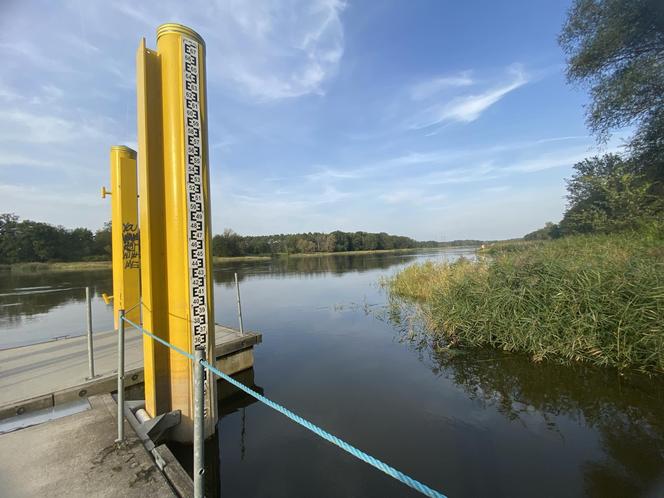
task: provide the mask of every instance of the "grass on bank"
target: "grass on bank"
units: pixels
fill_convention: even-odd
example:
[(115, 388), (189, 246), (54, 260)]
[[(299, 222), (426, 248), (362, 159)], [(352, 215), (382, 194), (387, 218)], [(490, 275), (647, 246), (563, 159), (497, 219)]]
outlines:
[(32, 273), (52, 271), (73, 271), (96, 270), (108, 270), (112, 268), (112, 261), (83, 261), (81, 262), (40, 262), (20, 263), (0, 265), (0, 270), (21, 273)]
[(501, 252), (499, 247), (489, 248), (490, 257), (480, 257), (478, 262), (463, 260), (450, 264), (430, 262), (407, 267), (387, 283), (392, 294), (421, 303), (434, 334), (442, 335), (450, 347), (489, 347), (530, 354), (534, 360), (584, 361), (599, 365), (636, 369), (652, 372), (664, 372), (664, 239), (661, 229), (647, 234), (576, 236), (548, 242), (508, 243)]
[(419, 248), (392, 249), (374, 250), (364, 250), (350, 251), (328, 252), (298, 253), (277, 253), (270, 255), (244, 256), (228, 256), (222, 257), (216, 256), (212, 257), (214, 262), (241, 261), (266, 260), (274, 258), (298, 258), (324, 256), (359, 255), (391, 253), (406, 253), (415, 252), (428, 249), (441, 249), (439, 248), (430, 248), (423, 247)]
[[(0, 264), (0, 271), (10, 271), (20, 273), (34, 273), (48, 271), (70, 271), (103, 270), (112, 269), (112, 265), (111, 261), (83, 261), (79, 262), (33, 262), (9, 264)], [(308, 253), (291, 253), (293, 254), (282, 253), (271, 255), (227, 256), (213, 256), (213, 264), (229, 262), (248, 261), (260, 261), (269, 260), (273, 258), (293, 258), (323, 256), (338, 255), (355, 255), (389, 253), (402, 253), (415, 252), (426, 248), (411, 248), (405, 249), (370, 250), (362, 251), (326, 252)]]

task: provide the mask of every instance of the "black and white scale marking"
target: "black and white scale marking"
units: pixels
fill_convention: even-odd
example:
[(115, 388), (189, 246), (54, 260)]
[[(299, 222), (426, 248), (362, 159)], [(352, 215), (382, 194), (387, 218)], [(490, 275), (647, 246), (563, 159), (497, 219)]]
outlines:
[(205, 233), (205, 209), (203, 196), (201, 119), (200, 112), (200, 91), (199, 73), (200, 61), (199, 44), (195, 41), (183, 36), (184, 125), (185, 133), (186, 189), (188, 217), (187, 235), (188, 239), (190, 294), (190, 313), (194, 348), (206, 350), (209, 322), (208, 305), (206, 291), (207, 287)]

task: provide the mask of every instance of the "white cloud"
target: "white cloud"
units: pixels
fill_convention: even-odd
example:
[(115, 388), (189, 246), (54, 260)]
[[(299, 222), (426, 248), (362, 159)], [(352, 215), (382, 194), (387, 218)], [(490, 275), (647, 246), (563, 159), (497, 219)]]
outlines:
[(15, 91), (0, 81), (0, 99), (4, 100), (8, 102), (12, 102), (20, 100), (21, 96)]
[[(586, 136), (565, 136), (526, 140), (466, 149), (440, 149), (424, 152), (409, 152), (390, 158), (367, 162), (364, 166), (353, 168), (346, 168), (317, 165), (315, 172), (304, 176), (312, 182), (327, 182), (367, 178), (375, 178), (380, 175), (398, 174), (402, 169), (407, 168), (411, 176), (417, 176), (417, 170), (424, 167), (425, 179), (436, 183), (463, 183), (494, 178), (499, 170), (505, 172), (534, 172), (554, 167), (571, 165), (591, 153), (588, 143), (578, 146), (566, 146), (549, 151), (541, 148), (563, 142), (583, 140), (587, 142), (591, 138)], [(502, 154), (507, 154), (511, 157), (516, 155), (527, 156), (519, 161), (502, 159), (498, 161)], [(611, 152), (618, 149), (612, 146), (603, 152)], [(426, 173), (432, 168), (437, 168), (433, 173)], [(444, 166), (452, 167), (443, 171)]]
[(509, 93), (525, 84), (527, 80), (523, 75), (519, 74), (511, 83), (490, 90), (481, 94), (458, 98), (445, 107), (434, 124), (447, 120), (454, 120), (462, 122), (471, 122), (477, 119), (481, 114), (485, 110), (497, 102)]
[(0, 43), (0, 53), (6, 54), (3, 58), (5, 63), (11, 59), (13, 60), (15, 66), (25, 67), (25, 63), (29, 63), (37, 68), (54, 72), (72, 72), (71, 66), (55, 60), (47, 55), (39, 48), (32, 43), (24, 41), (15, 41), (10, 43)]
[[(483, 112), (513, 91), (528, 83), (529, 79), (522, 67), (518, 65), (514, 65), (509, 68), (510, 80), (489, 88), (483, 92), (457, 96), (450, 98), (444, 95), (445, 101), (439, 102), (441, 96), (436, 93), (429, 95), (429, 102), (426, 107), (416, 114), (414, 118), (408, 120), (407, 127), (411, 129), (418, 129), (427, 128), (447, 122), (454, 121), (464, 123), (469, 123), (479, 118)], [(474, 83), (469, 81), (469, 85)]]
[(404, 189), (400, 190), (390, 191), (380, 195), (379, 198), (389, 204), (412, 204), (418, 206), (430, 204), (439, 204), (447, 199), (447, 195), (443, 194), (428, 194), (421, 189)]
[(16, 109), (0, 110), (0, 141), (5, 143), (18, 142), (36, 144), (64, 144), (87, 138), (101, 138), (103, 134), (97, 124), (73, 121), (56, 115), (40, 114)]
[(344, 51), (343, 25), (340, 16), (346, 4), (335, 0), (291, 0), (287, 2), (256, 2), (234, 1), (216, 2), (209, 13), (215, 24), (204, 23), (202, 30), (207, 32), (210, 73), (229, 81), (237, 90), (260, 100), (272, 100), (324, 93), (324, 83), (336, 73)]
[(410, 88), (410, 97), (414, 100), (421, 100), (432, 96), (446, 89), (450, 88), (463, 87), (472, 85), (474, 81), (471, 77), (470, 71), (463, 71), (455, 75), (435, 77), (429, 80), (419, 82)]
[(2, 151), (0, 154), (0, 166), (8, 166), (12, 167), (19, 166), (27, 166), (47, 168), (56, 167), (57, 163), (56, 162), (38, 158), (39, 157), (29, 156), (21, 154), (9, 153)]
[(359, 170), (341, 170), (325, 167), (320, 167), (318, 171), (305, 175), (308, 180), (316, 182), (323, 182), (331, 180), (359, 178), (363, 176), (363, 171)]
[[(207, 48), (207, 67), (209, 79), (226, 83), (227, 87), (238, 94), (260, 102), (324, 93), (326, 84), (337, 72), (344, 52), (344, 32), (341, 17), (346, 5), (342, 0), (269, 0), (255, 1), (233, 0), (166, 0), (138, 3), (132, 0), (118, 0), (106, 3), (70, 0), (50, 7), (50, 12), (42, 13), (44, 21), (28, 24), (26, 20), (36, 17), (27, 5), (14, 30), (19, 33), (31, 32), (31, 36), (20, 35), (6, 38), (13, 41), (0, 43), (0, 52), (49, 72), (70, 71), (84, 60), (89, 62), (87, 66), (80, 68), (82, 73), (108, 70), (130, 80), (133, 73), (134, 50), (141, 36), (145, 36), (149, 46), (155, 47), (155, 29), (165, 22), (177, 22), (192, 27), (204, 37)], [(64, 34), (59, 36), (60, 43), (53, 43), (39, 33), (48, 33), (48, 20), (55, 16)], [(114, 60), (119, 52), (123, 53), (121, 64)]]

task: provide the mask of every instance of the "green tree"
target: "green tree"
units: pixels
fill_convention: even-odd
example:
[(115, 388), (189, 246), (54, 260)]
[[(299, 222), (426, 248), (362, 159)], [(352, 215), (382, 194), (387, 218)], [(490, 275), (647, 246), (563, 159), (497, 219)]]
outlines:
[(544, 227), (529, 233), (523, 237), (526, 240), (548, 240), (558, 238), (560, 237), (560, 229), (558, 225), (552, 222), (546, 222)]
[(110, 259), (112, 255), (112, 224), (111, 221), (104, 223), (103, 227), (95, 232), (92, 252), (95, 256), (102, 257), (107, 257)]
[(579, 233), (602, 232), (606, 233), (628, 229), (638, 228), (656, 217), (661, 207), (660, 199), (649, 193), (651, 185), (643, 176), (635, 172), (629, 161), (625, 161), (619, 156), (612, 153), (603, 156), (590, 158), (574, 165), (575, 173), (567, 182), (568, 197), (568, 208), (560, 225), (560, 232), (565, 235)]
[(232, 229), (226, 228), (221, 235), (217, 235), (213, 237), (212, 244), (213, 255), (218, 256), (236, 256), (241, 255), (240, 241), (241, 237), (235, 232)]
[(612, 130), (632, 125), (636, 131), (630, 145), (635, 158), (640, 159), (630, 164), (652, 181), (664, 181), (664, 2), (660, 0), (575, 0), (569, 12), (559, 40), (568, 58), (567, 75), (571, 82), (590, 85), (591, 99), (587, 112), (588, 126), (603, 140), (608, 139)]
[(93, 255), (94, 245), (94, 235), (88, 228), (76, 228), (67, 233), (65, 238), (67, 242), (64, 246), (66, 253), (66, 259), (74, 261), (81, 261)]
[(17, 237), (18, 216), (12, 213), (2, 213), (0, 216), (0, 263), (7, 264), (19, 261), (19, 247)]

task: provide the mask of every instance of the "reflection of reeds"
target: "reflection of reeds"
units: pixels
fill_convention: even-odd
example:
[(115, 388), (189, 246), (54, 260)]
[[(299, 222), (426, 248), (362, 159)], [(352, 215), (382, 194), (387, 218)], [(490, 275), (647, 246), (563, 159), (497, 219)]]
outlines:
[(423, 263), (406, 268), (386, 284), (393, 295), (423, 303), (434, 333), (443, 337), (450, 346), (491, 346), (502, 350), (528, 352), (536, 362), (546, 358), (574, 361), (586, 361), (596, 364), (664, 373), (664, 261), (661, 237), (647, 238), (634, 235), (573, 237), (547, 243), (523, 245), (475, 263), (463, 259), (454, 263)]
[(10, 271), (20, 273), (32, 273), (50, 271), (50, 272), (67, 271), (100, 270), (110, 270), (113, 264), (109, 261), (83, 261), (81, 262), (42, 262), (20, 263), (10, 265), (6, 265)]
[[(488, 348), (468, 349), (447, 349), (443, 334), (432, 334), (419, 305), (392, 297), (387, 312), (391, 322), (400, 332), (399, 337), (417, 352), (421, 361), (429, 367), (435, 375), (448, 379), (487, 410), (494, 409), (507, 420), (539, 433), (543, 428), (564, 442), (570, 438), (578, 441), (581, 434), (594, 435), (580, 438), (594, 441), (597, 433), (600, 451), (592, 457), (586, 452), (577, 453), (570, 445), (567, 463), (579, 461), (587, 496), (642, 496), (652, 489), (657, 489), (661, 480), (661, 449), (664, 444), (664, 420), (661, 413), (664, 379), (629, 371), (618, 372), (585, 364), (560, 365), (552, 362), (532, 363), (525, 355), (509, 353)], [(456, 424), (463, 424), (457, 419), (450, 419)], [(409, 336), (409, 326), (414, 334)]]

